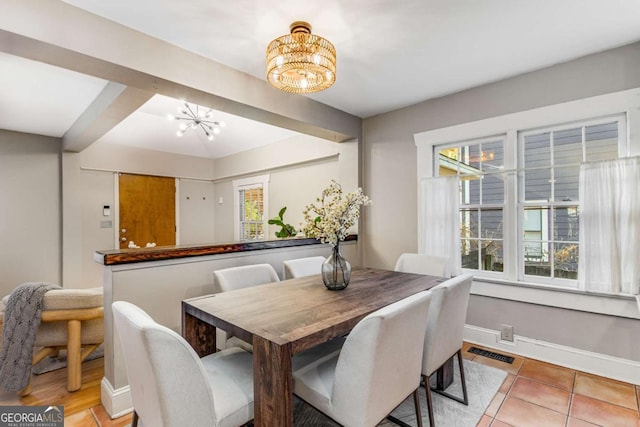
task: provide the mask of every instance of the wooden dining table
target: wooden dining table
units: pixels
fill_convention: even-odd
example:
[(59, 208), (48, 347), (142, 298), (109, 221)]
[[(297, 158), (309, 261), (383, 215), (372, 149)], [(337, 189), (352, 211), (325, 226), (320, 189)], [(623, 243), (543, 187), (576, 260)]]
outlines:
[(253, 345), (254, 385), (254, 426), (293, 426), (293, 393), (292, 356), (306, 349), (348, 333), (364, 317), (380, 308), (441, 283), (445, 278), (366, 268), (354, 268), (349, 286), (340, 292), (325, 289), (320, 274), (189, 299), (182, 302), (182, 334), (201, 357), (216, 351), (215, 329), (219, 328)]

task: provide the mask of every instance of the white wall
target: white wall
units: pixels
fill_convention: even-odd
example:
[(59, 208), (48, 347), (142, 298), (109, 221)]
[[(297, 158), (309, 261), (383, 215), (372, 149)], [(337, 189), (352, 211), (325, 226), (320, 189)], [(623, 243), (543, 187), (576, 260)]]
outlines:
[(0, 130), (0, 293), (3, 297), (20, 284), (30, 281), (45, 281), (59, 284), (61, 275), (60, 194), (59, 162), (60, 139)]
[(211, 243), (215, 241), (215, 227), (214, 212), (215, 208), (214, 191), (214, 184), (210, 181), (203, 181), (184, 179), (180, 179), (179, 184), (179, 238), (179, 244), (200, 244)]
[[(417, 251), (417, 151), (414, 140), (414, 134), (421, 132), (561, 103), (640, 87), (640, 42), (533, 72), (369, 118), (364, 120), (363, 171), (363, 186), (374, 202), (366, 211), (363, 245), (365, 267), (392, 268), (399, 253)], [(549, 348), (561, 346), (571, 348), (575, 352), (592, 352), (604, 357), (640, 361), (640, 346), (629, 346), (628, 342), (637, 342), (638, 320), (555, 307), (552, 298), (547, 302), (533, 304), (501, 299), (499, 295), (489, 297), (472, 295), (466, 324), (499, 332), (501, 324), (515, 325), (515, 334), (524, 334), (540, 346), (547, 342)], [(507, 346), (512, 353), (520, 350), (515, 346)]]
[[(108, 144), (97, 144), (78, 154), (66, 152), (63, 156), (64, 253), (63, 272), (65, 286), (83, 288), (98, 286), (102, 283), (102, 273), (99, 265), (92, 260), (94, 251), (100, 249), (114, 249), (117, 223), (114, 173), (121, 172), (179, 177), (178, 219), (180, 244), (197, 244), (233, 241), (233, 198), (232, 177), (241, 176), (249, 171), (271, 171), (270, 207), (269, 218), (274, 217), (282, 206), (289, 206), (284, 219), (298, 228), (302, 218), (302, 209), (316, 197), (333, 177), (350, 190), (357, 186), (357, 142), (337, 143), (302, 135), (294, 138), (217, 160), (175, 155)], [(111, 206), (111, 217), (102, 217), (102, 208), (105, 204)], [(112, 228), (101, 228), (102, 221), (112, 221)], [(268, 234), (273, 238), (277, 227), (271, 226)], [(221, 196), (224, 203), (218, 203)]]
[[(215, 202), (216, 242), (230, 241), (234, 239), (233, 179), (241, 177), (268, 173), (270, 175), (269, 194), (269, 207), (268, 218), (274, 218), (282, 207), (288, 207), (283, 219), (298, 230), (303, 219), (302, 211), (306, 205), (314, 201), (328, 185), (331, 179), (338, 181), (346, 192), (357, 188), (358, 176), (358, 142), (336, 143), (308, 136), (300, 136), (220, 159), (216, 160), (215, 167), (217, 179), (215, 183)], [(276, 226), (269, 226), (268, 234), (269, 238), (275, 238), (275, 233), (280, 228)], [(224, 203), (218, 203), (221, 196)]]
[[(78, 288), (102, 286), (102, 269), (93, 260), (94, 250), (115, 249), (115, 233), (118, 222), (116, 206), (115, 174), (121, 172), (181, 178), (183, 196), (193, 198), (180, 209), (181, 243), (202, 243), (204, 239), (213, 239), (213, 186), (212, 182), (214, 162), (209, 159), (145, 150), (110, 144), (95, 144), (80, 153), (63, 153), (62, 158), (63, 189), (62, 194), (63, 218), (63, 286)], [(111, 205), (111, 216), (102, 217), (103, 205)], [(112, 221), (112, 228), (101, 228), (101, 221)], [(198, 229), (197, 223), (209, 215), (210, 219), (202, 223), (202, 227)]]

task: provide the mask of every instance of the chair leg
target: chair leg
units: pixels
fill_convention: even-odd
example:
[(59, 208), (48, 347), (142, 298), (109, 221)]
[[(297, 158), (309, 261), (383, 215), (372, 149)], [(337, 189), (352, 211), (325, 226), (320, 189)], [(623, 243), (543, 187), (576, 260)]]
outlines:
[(423, 375), (422, 376), (425, 386), (425, 391), (428, 411), (430, 427), (434, 427), (435, 425), (435, 420), (433, 410), (433, 405), (431, 392), (431, 388), (429, 384), (429, 379), (427, 376)]
[(139, 418), (137, 413), (135, 410), (133, 411), (131, 427), (136, 427), (138, 426), (138, 422)]
[(67, 357), (68, 379), (67, 390), (71, 392), (79, 390), (81, 387), (81, 364), (82, 360), (81, 353), (81, 320), (71, 320), (67, 322)]
[[(459, 366), (460, 370), (461, 383), (463, 392), (463, 398), (458, 397), (439, 389), (433, 388), (431, 390), (439, 394), (449, 398), (465, 405), (468, 405), (468, 398), (465, 378), (464, 374), (463, 359), (461, 349), (456, 352), (456, 354), (458, 357)], [(428, 382), (425, 384), (428, 385)]]
[(419, 427), (423, 427), (421, 409), (419, 396), (418, 391), (419, 391), (419, 387), (413, 392), (415, 410), (416, 416), (417, 426)]
[[(413, 392), (414, 405), (416, 416), (417, 427), (423, 427), (421, 409), (419, 397), (419, 390), (420, 386)], [(401, 427), (411, 427), (410, 425), (403, 421), (390, 414), (386, 418), (386, 419)]]
[(457, 355), (459, 363), (459, 368), (461, 380), (461, 384), (463, 393), (463, 399), (462, 403), (468, 406), (468, 398), (467, 389), (464, 370), (462, 353), (460, 348), (460, 350), (458, 350)]
[[(57, 351), (57, 348), (51, 347), (44, 347), (37, 352), (33, 357), (32, 361), (32, 365), (35, 365), (41, 361), (48, 356), (56, 355)], [(30, 377), (28, 384), (21, 390), (16, 393), (21, 397), (29, 396), (32, 390), (31, 379)]]

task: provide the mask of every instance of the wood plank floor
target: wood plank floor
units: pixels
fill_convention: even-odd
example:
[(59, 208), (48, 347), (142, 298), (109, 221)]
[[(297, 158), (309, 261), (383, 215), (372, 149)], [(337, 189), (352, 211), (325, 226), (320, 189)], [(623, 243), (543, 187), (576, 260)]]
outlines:
[[(469, 353), (470, 344), (465, 344), (463, 352), (464, 358), (505, 370), (509, 375), (477, 426), (484, 427), (527, 427), (622, 426), (640, 426), (640, 386), (621, 382), (502, 352), (515, 358), (513, 363), (509, 364)], [(100, 382), (104, 374), (103, 358), (83, 363), (83, 387), (73, 394), (66, 391), (66, 368), (37, 376), (33, 380), (33, 394), (22, 399), (12, 392), (0, 391), (0, 405), (65, 405), (65, 427), (125, 427), (131, 423), (131, 414), (111, 420), (100, 402)]]

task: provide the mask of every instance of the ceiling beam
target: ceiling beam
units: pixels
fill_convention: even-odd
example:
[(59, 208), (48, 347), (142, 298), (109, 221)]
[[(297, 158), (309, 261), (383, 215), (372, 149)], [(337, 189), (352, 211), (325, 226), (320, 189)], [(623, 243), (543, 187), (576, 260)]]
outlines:
[(62, 147), (64, 151), (73, 152), (80, 152), (104, 135), (139, 108), (153, 96), (153, 92), (144, 91), (131, 87), (127, 87), (117, 83), (109, 82), (103, 90), (63, 136), (62, 141)]
[(40, 61), (104, 79), (146, 92), (157, 93), (262, 122), (338, 142), (353, 138), (361, 138), (362, 119), (304, 96), (285, 93), (272, 88), (267, 82), (124, 26), (77, 8), (61, 1), (21, 0), (0, 0), (0, 51)]

